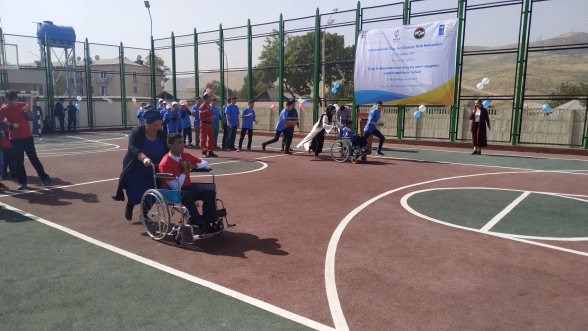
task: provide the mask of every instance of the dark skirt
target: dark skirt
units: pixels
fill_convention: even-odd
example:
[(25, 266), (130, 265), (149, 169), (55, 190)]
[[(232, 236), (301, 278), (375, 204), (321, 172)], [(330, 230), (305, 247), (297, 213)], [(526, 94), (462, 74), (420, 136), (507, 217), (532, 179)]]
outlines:
[(134, 171), (130, 172), (124, 188), (126, 191), (127, 197), (130, 204), (136, 205), (140, 204), (143, 195), (146, 191), (150, 189), (154, 189), (154, 177), (153, 170), (151, 166), (147, 167), (141, 164), (140, 166), (135, 167)]
[(475, 147), (487, 147), (486, 128), (485, 126), (480, 126), (480, 122), (473, 122), (472, 138), (472, 142)]
[(325, 133), (324, 129), (317, 134), (313, 138), (309, 149), (315, 153), (315, 155), (317, 155), (321, 153), (324, 145)]

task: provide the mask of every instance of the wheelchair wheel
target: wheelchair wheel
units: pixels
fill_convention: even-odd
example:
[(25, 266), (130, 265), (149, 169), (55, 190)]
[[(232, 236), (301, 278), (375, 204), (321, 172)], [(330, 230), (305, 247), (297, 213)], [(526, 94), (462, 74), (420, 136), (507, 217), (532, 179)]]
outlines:
[(157, 190), (150, 189), (144, 193), (141, 202), (141, 211), (140, 216), (142, 224), (147, 234), (154, 240), (160, 240), (164, 238), (168, 232), (170, 221), (170, 214), (168, 206), (163, 196)]
[(180, 229), (182, 228), (174, 228), (174, 229), (171, 234), (172, 234), (172, 239), (176, 247), (182, 247), (184, 243), (184, 235), (182, 230)]
[(347, 161), (350, 157), (350, 149), (347, 143), (344, 142), (340, 140), (338, 140), (333, 143), (331, 147), (331, 155), (333, 159), (337, 162), (343, 162)]
[(357, 162), (357, 160), (354, 156), (353, 158), (352, 156), (351, 161), (352, 164), (356, 164)]

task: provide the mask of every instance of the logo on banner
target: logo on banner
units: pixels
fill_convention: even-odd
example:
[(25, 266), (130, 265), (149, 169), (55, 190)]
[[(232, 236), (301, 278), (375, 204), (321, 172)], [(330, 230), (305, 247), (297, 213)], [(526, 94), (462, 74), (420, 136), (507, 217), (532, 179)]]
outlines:
[(395, 38), (398, 38), (399, 36), (399, 32), (400, 34), (399, 30), (396, 30), (394, 33)]
[(417, 27), (419, 28), (415, 29), (414, 34), (415, 39), (422, 39), (425, 35), (425, 29), (421, 27)]
[(439, 35), (442, 36), (445, 34), (445, 25), (443, 24), (442, 23), (439, 27)]

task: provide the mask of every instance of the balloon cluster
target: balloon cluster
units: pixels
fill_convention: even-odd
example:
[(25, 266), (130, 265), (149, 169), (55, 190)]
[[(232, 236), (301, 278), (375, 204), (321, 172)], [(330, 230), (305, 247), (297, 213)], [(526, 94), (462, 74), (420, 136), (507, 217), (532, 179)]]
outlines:
[(307, 104), (307, 100), (305, 99), (300, 98), (298, 99), (299, 107), (300, 109), (304, 109), (305, 105)]
[(485, 85), (489, 84), (489, 78), (483, 78), (482, 82), (481, 82), (477, 84), (477, 88), (478, 90), (482, 90), (483, 89)]
[(415, 119), (416, 119), (420, 118), (422, 114), (426, 111), (426, 106), (424, 105), (420, 105), (418, 109), (413, 115)]
[(331, 94), (335, 94), (337, 93), (337, 89), (340, 87), (340, 83), (339, 82), (335, 82), (334, 86), (331, 91), (333, 93)]

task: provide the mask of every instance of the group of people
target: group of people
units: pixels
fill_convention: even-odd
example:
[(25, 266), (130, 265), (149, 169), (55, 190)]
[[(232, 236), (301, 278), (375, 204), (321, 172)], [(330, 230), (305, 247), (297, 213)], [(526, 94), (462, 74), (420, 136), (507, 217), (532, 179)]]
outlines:
[[(218, 100), (206, 92), (202, 97), (198, 96), (195, 104), (190, 108), (186, 101), (174, 101), (170, 103), (162, 99), (158, 99), (158, 106), (156, 110), (160, 112), (162, 119), (161, 131), (169, 133), (177, 132), (182, 135), (185, 148), (201, 148), (203, 157), (218, 157), (214, 150), (241, 151), (245, 135), (248, 136), (247, 150), (251, 150), (253, 130), (253, 122), (257, 123), (254, 107), (254, 101), (249, 101), (247, 107), (241, 112), (236, 104), (238, 98), (234, 97), (229, 98), (221, 113), (217, 104)], [(138, 125), (143, 125), (144, 121), (143, 114), (148, 106), (144, 101), (137, 113)], [(224, 131), (220, 148), (218, 142), (221, 119), (224, 125)], [(235, 144), (237, 132), (241, 126), (241, 135), (237, 149)], [(194, 131), (194, 141), (192, 137), (192, 127)]]
[[(18, 179), (17, 190), (23, 190), (27, 188), (27, 176), (24, 164), (24, 155), (26, 154), (30, 162), (35, 169), (43, 186), (48, 184), (54, 179), (46, 174), (36, 152), (33, 135), (28, 121), (34, 121), (35, 117), (32, 112), (28, 103), (18, 101), (18, 92), (10, 90), (5, 92), (5, 103), (0, 109), (0, 165), (1, 179), (4, 180), (10, 177)], [(0, 183), (0, 192), (9, 188), (5, 185)]]

